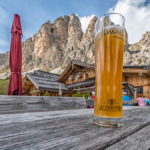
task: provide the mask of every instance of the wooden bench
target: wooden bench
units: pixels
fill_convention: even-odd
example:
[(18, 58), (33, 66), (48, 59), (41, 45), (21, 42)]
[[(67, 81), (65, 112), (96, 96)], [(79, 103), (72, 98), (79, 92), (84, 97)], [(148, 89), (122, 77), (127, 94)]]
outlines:
[[(137, 103), (133, 100), (129, 101), (123, 101), (123, 105), (124, 104), (128, 106), (135, 106)], [(92, 99), (86, 99), (86, 105), (89, 106), (94, 106), (94, 100)]]
[[(76, 109), (81, 109), (86, 108), (89, 106), (94, 106), (94, 100), (90, 99), (86, 99), (78, 97), (64, 97), (46, 96), (0, 96), (0, 114), (17, 113), (30, 112), (49, 111), (63, 110)], [(126, 101), (128, 102), (124, 102), (124, 104), (132, 105), (135, 103), (132, 101)]]
[(127, 106), (136, 106), (137, 104), (138, 103), (134, 100), (130, 100), (132, 101), (123, 101), (123, 105), (124, 104)]
[(68, 97), (61, 97), (43, 96), (0, 96), (0, 114), (16, 113), (31, 112), (47, 111), (62, 110), (77, 109), (81, 109), (86, 108), (86, 101), (84, 98)]
[(94, 107), (94, 100), (92, 99), (86, 99), (86, 105), (87, 107), (90, 106)]

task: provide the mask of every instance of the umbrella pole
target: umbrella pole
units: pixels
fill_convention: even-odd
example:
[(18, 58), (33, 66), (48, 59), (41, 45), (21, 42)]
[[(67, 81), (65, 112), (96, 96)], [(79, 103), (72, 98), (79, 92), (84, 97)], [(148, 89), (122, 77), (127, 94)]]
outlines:
[(14, 95), (18, 95), (18, 89), (14, 91), (13, 94)]

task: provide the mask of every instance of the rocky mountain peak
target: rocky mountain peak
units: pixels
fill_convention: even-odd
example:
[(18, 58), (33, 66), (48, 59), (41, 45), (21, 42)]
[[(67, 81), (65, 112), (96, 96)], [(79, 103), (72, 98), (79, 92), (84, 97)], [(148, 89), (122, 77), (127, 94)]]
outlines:
[(92, 36), (90, 37), (95, 37), (95, 30), (94, 32), (95, 22), (96, 22), (98, 18), (95, 16), (91, 19), (91, 20), (89, 24), (87, 29), (86, 30), (86, 34)]
[(129, 44), (128, 51), (125, 51), (124, 56), (124, 64), (127, 65), (149, 65), (150, 61), (150, 57), (149, 59), (150, 53), (150, 32), (145, 32), (147, 33), (143, 34), (142, 39), (138, 42), (134, 44), (130, 45)]
[(70, 20), (68, 26), (68, 43), (70, 47), (73, 46), (75, 47), (73, 48), (78, 48), (79, 44), (78, 46), (80, 40), (81, 40), (83, 33), (81, 28), (81, 24), (79, 18), (74, 14), (73, 13), (70, 17)]
[(146, 32), (142, 37), (142, 39), (138, 42), (142, 45), (146, 45), (144, 46), (149, 47), (150, 45), (150, 32)]
[[(93, 59), (91, 62), (95, 61), (94, 60), (94, 51), (93, 47), (94, 39), (94, 26), (96, 19), (92, 19), (87, 29), (86, 33), (82, 32), (80, 19), (74, 14), (70, 15), (72, 16), (68, 16), (60, 17), (53, 22), (55, 23), (50, 23), (52, 22), (48, 21), (41, 26), (38, 33), (33, 36), (33, 37), (28, 39), (24, 42), (22, 47), (23, 51), (23, 71), (33, 70), (31, 69), (37, 68), (41, 69), (45, 71), (49, 71), (54, 69), (58, 67), (62, 67), (63, 68), (69, 64), (71, 60), (79, 59), (83, 61), (87, 61), (88, 60)], [(88, 47), (88, 50), (85, 49)], [(92, 52), (90, 55), (90, 51)], [(88, 54), (85, 53), (88, 52)]]

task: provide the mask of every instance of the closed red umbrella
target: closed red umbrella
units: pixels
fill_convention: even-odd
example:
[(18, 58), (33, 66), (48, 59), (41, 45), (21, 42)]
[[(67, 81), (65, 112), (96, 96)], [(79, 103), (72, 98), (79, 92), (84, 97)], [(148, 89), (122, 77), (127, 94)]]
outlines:
[(22, 48), (21, 44), (22, 30), (21, 26), (20, 17), (18, 14), (15, 14), (14, 17), (14, 19), (11, 31), (12, 36), (11, 39), (10, 56), (9, 60), (9, 64), (11, 72), (11, 74), (9, 84), (8, 91), (8, 95), (22, 95), (22, 87), (21, 74), (22, 58)]

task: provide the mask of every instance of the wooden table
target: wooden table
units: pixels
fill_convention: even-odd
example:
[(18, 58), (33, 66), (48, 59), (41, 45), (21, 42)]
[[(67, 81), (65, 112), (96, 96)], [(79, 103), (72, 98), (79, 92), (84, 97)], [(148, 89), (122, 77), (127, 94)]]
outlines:
[(78, 150), (93, 150), (97, 149), (116, 150), (135, 150), (148, 150), (150, 147), (150, 107), (139, 107), (132, 106), (124, 108), (124, 126), (121, 128), (104, 128), (97, 126), (93, 124), (93, 109), (63, 110), (57, 111), (37, 112), (33, 112), (10, 114), (0, 114), (0, 149), (7, 150), (54, 150), (71, 150), (69, 149)]

